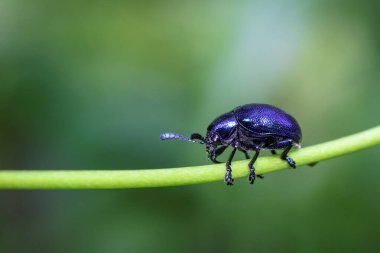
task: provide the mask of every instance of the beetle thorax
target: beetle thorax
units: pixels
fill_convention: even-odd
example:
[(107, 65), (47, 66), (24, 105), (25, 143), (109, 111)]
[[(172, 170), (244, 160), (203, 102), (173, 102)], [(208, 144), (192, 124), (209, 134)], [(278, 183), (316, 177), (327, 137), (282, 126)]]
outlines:
[(215, 119), (208, 127), (207, 130), (206, 138), (206, 143), (211, 144), (219, 145), (224, 144), (229, 144), (230, 141), (235, 133), (237, 129), (237, 125), (238, 125), (235, 117), (233, 113), (229, 111), (229, 113), (224, 114)]

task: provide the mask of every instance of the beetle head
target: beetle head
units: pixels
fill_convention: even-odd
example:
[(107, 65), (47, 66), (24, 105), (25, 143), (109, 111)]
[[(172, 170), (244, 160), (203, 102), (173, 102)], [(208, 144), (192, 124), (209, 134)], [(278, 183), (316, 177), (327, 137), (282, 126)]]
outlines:
[(208, 159), (214, 162), (215, 163), (219, 163), (219, 162), (215, 160), (217, 155), (216, 154), (216, 148), (221, 144), (220, 141), (220, 136), (214, 131), (212, 131), (208, 130), (205, 138), (206, 150), (206, 151), (208, 154)]
[(218, 161), (215, 161), (216, 157), (216, 155), (215, 151), (218, 145), (220, 137), (216, 133), (212, 131), (208, 131), (206, 137), (203, 137), (202, 135), (198, 133), (194, 133), (189, 137), (184, 136), (179, 134), (170, 132), (161, 134), (160, 139), (163, 140), (174, 139), (192, 142), (194, 143), (205, 144), (206, 146), (206, 150), (208, 154), (208, 159), (214, 162)]
[(206, 137), (204, 137), (200, 134), (198, 133), (194, 133), (189, 137), (184, 136), (176, 133), (170, 133), (172, 132), (161, 134), (160, 139), (162, 140), (175, 139), (187, 141), (195, 143), (204, 144), (206, 145), (206, 151), (208, 154), (208, 159), (215, 163), (221, 163), (215, 160), (218, 155), (216, 152), (217, 147), (221, 144), (220, 139), (220, 137), (216, 132), (212, 131), (207, 131)]

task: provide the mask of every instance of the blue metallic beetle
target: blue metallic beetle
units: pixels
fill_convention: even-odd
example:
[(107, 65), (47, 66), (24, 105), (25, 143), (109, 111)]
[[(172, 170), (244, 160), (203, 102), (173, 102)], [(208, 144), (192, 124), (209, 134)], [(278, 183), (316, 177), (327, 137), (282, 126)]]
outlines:
[[(248, 160), (249, 158), (248, 151), (254, 149), (255, 153), (249, 164), (249, 180), (252, 185), (256, 179), (254, 164), (259, 154), (261, 149), (269, 149), (274, 155), (276, 149), (283, 149), (281, 159), (286, 160), (292, 168), (296, 168), (296, 164), (294, 160), (288, 156), (288, 152), (294, 147), (301, 148), (302, 135), (300, 126), (294, 118), (284, 111), (276, 107), (265, 104), (247, 104), (236, 108), (229, 112), (222, 115), (217, 118), (208, 126), (206, 137), (198, 133), (191, 134), (190, 138), (174, 133), (165, 133), (160, 136), (161, 140), (172, 139), (178, 139), (205, 144), (208, 155), (208, 159), (215, 163), (221, 163), (215, 159), (224, 152), (229, 145), (233, 149), (226, 163), (226, 168), (225, 181), (228, 186), (233, 184), (231, 164), (233, 158), (237, 150), (243, 152)], [(262, 178), (262, 176), (258, 175), (256, 176)]]

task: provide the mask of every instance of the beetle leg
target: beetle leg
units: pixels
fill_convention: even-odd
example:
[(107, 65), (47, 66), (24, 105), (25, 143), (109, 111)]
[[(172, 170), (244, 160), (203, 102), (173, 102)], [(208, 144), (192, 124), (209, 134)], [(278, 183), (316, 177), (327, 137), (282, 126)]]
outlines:
[(222, 162), (218, 161), (214, 158), (213, 159), (209, 159), (215, 164), (219, 164), (224, 162)]
[(231, 153), (226, 163), (226, 168), (225, 181), (227, 185), (233, 185), (233, 181), (234, 181), (232, 177), (232, 173), (230, 172), (232, 172), (231, 165), (232, 160), (235, 154), (237, 149), (235, 148), (234, 148)]
[(289, 146), (285, 148), (285, 149), (281, 155), (281, 159), (286, 160), (290, 166), (294, 169), (296, 168), (296, 162), (291, 158), (287, 155), (290, 150), (292, 147), (292, 145), (289, 145)]
[(249, 164), (249, 172), (250, 170), (249, 178), (250, 184), (253, 184), (256, 178), (256, 176), (260, 178), (264, 178), (260, 175), (256, 175), (255, 173), (255, 169), (253, 165), (257, 158), (258, 158), (260, 151), (260, 149), (256, 149), (255, 155), (254, 155)]
[(285, 148), (282, 154), (281, 155), (281, 159), (286, 160), (288, 163), (292, 168), (296, 168), (296, 164), (294, 160), (287, 155), (293, 145), (293, 140), (289, 139), (286, 139), (272, 144), (266, 148), (272, 149), (276, 149)]
[(247, 151), (245, 150), (239, 150), (244, 153), (246, 159), (250, 159), (250, 157)]
[(220, 147), (215, 150), (215, 158), (216, 158), (222, 154), (227, 148), (229, 146), (222, 146)]
[(217, 148), (214, 153), (215, 154), (211, 156), (210, 159), (213, 163), (218, 164), (223, 163), (221, 162), (216, 160), (216, 158), (222, 154), (226, 149), (229, 146), (223, 146), (218, 148)]

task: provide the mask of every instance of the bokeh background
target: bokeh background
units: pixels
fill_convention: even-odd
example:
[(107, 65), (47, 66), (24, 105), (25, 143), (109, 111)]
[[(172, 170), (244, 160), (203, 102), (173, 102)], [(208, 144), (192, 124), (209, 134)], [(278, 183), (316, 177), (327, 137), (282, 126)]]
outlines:
[[(277, 105), (294, 115), (302, 126), (305, 146), (347, 135), (379, 124), (380, 99), (380, 5), (378, 1), (96, 1), (0, 0), (0, 169), (129, 169), (158, 168), (209, 164), (203, 147), (182, 142), (160, 142), (159, 136), (161, 132), (174, 131), (187, 135), (193, 132), (205, 133), (206, 127), (214, 118), (238, 105), (254, 102), (262, 102)], [(312, 168), (307, 167), (270, 174), (252, 186), (245, 179), (237, 180), (235, 186), (227, 188), (223, 182), (191, 186), (147, 189), (66, 191), (0, 191), (0, 252), (283, 252), (378, 252), (380, 245), (380, 169), (379, 148), (373, 148), (345, 157), (320, 163)]]

